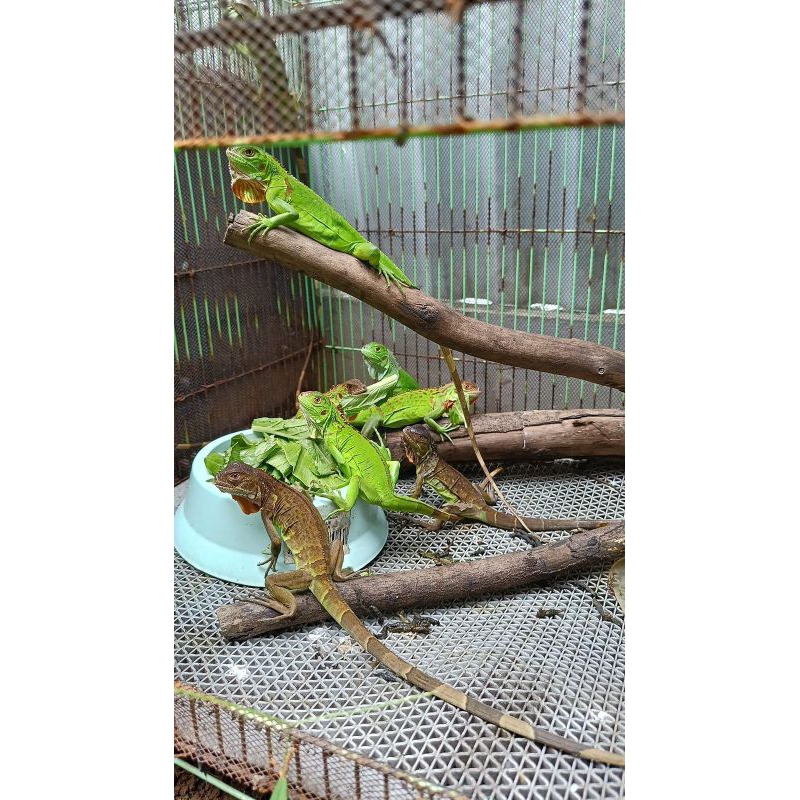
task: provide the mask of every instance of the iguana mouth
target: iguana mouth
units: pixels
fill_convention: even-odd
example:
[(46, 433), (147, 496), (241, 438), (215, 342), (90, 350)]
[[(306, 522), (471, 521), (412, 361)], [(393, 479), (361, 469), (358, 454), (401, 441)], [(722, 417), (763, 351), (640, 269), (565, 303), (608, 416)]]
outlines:
[(262, 182), (247, 176), (230, 165), (231, 184), (231, 188), (235, 196), (244, 203), (251, 204), (260, 203), (264, 201), (266, 197), (266, 191)]

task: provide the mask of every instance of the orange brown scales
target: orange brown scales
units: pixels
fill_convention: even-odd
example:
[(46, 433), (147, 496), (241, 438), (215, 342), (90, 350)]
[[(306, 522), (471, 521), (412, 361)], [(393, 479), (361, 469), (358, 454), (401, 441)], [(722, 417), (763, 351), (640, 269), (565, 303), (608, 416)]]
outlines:
[[(213, 482), (222, 491), (258, 507), (272, 544), (272, 557), (265, 582), (267, 598), (247, 600), (265, 605), (289, 618), (296, 610), (295, 592), (310, 590), (324, 608), (354, 640), (385, 667), (415, 686), (486, 721), (531, 740), (593, 761), (624, 767), (624, 755), (586, 747), (572, 740), (532, 726), (514, 717), (504, 714), (423, 672), (388, 649), (362, 623), (339, 593), (334, 583), (359, 577), (357, 573), (347, 574), (342, 570), (343, 550), (340, 540), (330, 543), (327, 528), (318, 511), (309, 498), (274, 479), (267, 473), (236, 461), (217, 473)], [(297, 569), (291, 572), (269, 574), (276, 564), (282, 538), (294, 556)], [(282, 529), (279, 537), (275, 525)]]

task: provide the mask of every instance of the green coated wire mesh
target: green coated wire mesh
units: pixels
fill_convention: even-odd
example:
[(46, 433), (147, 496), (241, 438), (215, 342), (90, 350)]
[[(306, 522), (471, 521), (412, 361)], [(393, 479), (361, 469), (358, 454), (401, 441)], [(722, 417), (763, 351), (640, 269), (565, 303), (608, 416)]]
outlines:
[[(307, 183), (392, 258), (422, 290), (470, 316), (518, 330), (587, 340), (624, 350), (624, 0), (355, 0), (312, 2), (285, 0), (175, 0), (175, 318), (175, 481), (184, 480), (200, 447), (216, 437), (249, 427), (253, 417), (293, 415), (297, 388), (324, 388), (348, 378), (368, 378), (358, 349), (371, 339), (385, 342), (423, 386), (450, 380), (437, 346), (350, 296), (221, 242), (230, 216), (244, 208), (231, 191), (224, 146), (237, 141), (263, 142), (292, 174)], [(276, 777), (276, 760), (294, 736), (247, 717), (247, 712), (179, 691), (176, 696), (176, 742), (180, 752), (240, 786), (267, 791)], [(622, 393), (576, 379), (494, 364), (458, 352), (462, 377), (481, 386), (477, 411), (623, 406)], [(392, 794), (381, 765), (361, 764), (310, 739), (299, 743), (301, 758), (322, 760), (305, 775), (324, 780), (306, 796), (332, 796), (357, 774), (369, 775), (376, 789), (363, 797), (451, 796), (399, 776)], [(253, 759), (235, 750), (256, 742)], [(267, 749), (273, 732), (281, 753)], [(247, 210), (270, 214), (265, 204)]]
[(590, 125), (622, 122), (623, 93), (621, 39), (621, 4), (615, 0), (519, 0), (468, 2), (464, 0), (348, 0), (339, 3), (238, 0), (177, 0), (175, 7), (175, 140), (178, 147), (213, 146), (243, 140), (270, 141), (441, 133), (556, 125)]
[[(422, 3), (405, 0), (322, 3), (180, 0), (175, 5), (175, 184), (176, 188), (175, 243), (176, 480), (185, 477), (197, 448), (216, 436), (247, 427), (254, 416), (291, 413), (298, 379), (307, 361), (304, 386), (325, 386), (350, 377), (367, 377), (357, 348), (371, 339), (383, 340), (424, 384), (448, 380), (436, 346), (353, 298), (220, 243), (230, 214), (243, 208), (230, 191), (224, 149), (211, 146), (226, 137), (253, 136), (267, 141), (288, 133), (300, 142), (271, 150), (292, 173), (309, 184), (390, 256), (421, 288), (467, 314), (508, 327), (562, 337), (577, 337), (624, 350), (624, 127), (618, 124), (562, 126), (564, 114), (620, 114), (624, 104), (624, 6), (620, 0), (524, 0), (520, 2)], [(482, 386), (477, 411), (622, 406), (622, 393), (575, 379), (512, 368), (462, 356), (463, 376)], [(524, 119), (552, 127), (461, 135), (414, 136), (466, 120), (475, 130)], [(403, 130), (413, 135), (400, 147), (391, 139), (334, 140), (352, 135), (369, 137)]]
[(355, 800), (468, 800), (463, 795), (349, 751), (290, 726), (280, 720), (182, 685), (175, 685), (175, 758), (185, 759), (220, 778), (235, 789), (255, 798), (268, 798), (284, 766), (292, 800), (318, 800), (322, 798), (351, 798)]

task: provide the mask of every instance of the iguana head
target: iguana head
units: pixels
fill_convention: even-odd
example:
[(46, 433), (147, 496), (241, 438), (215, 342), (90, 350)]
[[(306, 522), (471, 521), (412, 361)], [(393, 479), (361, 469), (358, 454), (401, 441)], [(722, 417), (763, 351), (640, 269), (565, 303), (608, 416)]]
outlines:
[(278, 163), (264, 148), (254, 145), (238, 145), (230, 147), (226, 150), (231, 178), (231, 188), (236, 197), (243, 202), (252, 204), (263, 202), (266, 197), (266, 190), (272, 176), (282, 169)]
[[(480, 393), (478, 386), (473, 383), (466, 381), (462, 381), (462, 385), (465, 397), (465, 398), (470, 406), (474, 404)], [(445, 385), (447, 392), (448, 399), (452, 400), (456, 405), (458, 402), (458, 395), (454, 383), (450, 383)]]
[(476, 384), (462, 380), (462, 385), (465, 397), (469, 405), (474, 404), (480, 393), (480, 389)]
[(300, 394), (298, 398), (298, 404), (303, 415), (309, 425), (323, 432), (332, 418), (338, 418), (343, 422), (347, 421), (336, 404), (320, 392), (308, 391)]
[(241, 462), (233, 462), (218, 473), (214, 479), (215, 486), (221, 491), (232, 495), (245, 513), (254, 513), (260, 509), (263, 501), (262, 493), (263, 479), (266, 473)]
[(399, 369), (399, 365), (390, 350), (382, 344), (378, 342), (371, 342), (361, 348), (361, 352), (367, 364), (367, 368), (370, 375), (373, 379), (377, 379), (391, 367), (395, 369)]
[(410, 463), (418, 463), (436, 449), (427, 426), (419, 425), (412, 425), (404, 428), (401, 434), (401, 439), (405, 450), (406, 456)]

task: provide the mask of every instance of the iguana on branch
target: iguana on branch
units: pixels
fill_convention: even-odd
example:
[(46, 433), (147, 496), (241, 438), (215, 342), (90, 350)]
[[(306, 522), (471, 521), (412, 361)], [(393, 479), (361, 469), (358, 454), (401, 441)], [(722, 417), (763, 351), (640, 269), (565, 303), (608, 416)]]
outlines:
[(389, 375), (397, 374), (398, 380), (391, 394), (394, 395), (420, 388), (416, 380), (401, 368), (395, 356), (389, 349), (379, 342), (371, 342), (360, 349), (364, 358), (367, 370), (371, 378), (379, 381)]
[[(416, 482), (411, 497), (419, 498), (425, 483), (448, 502), (442, 510), (457, 514), (460, 518), (476, 520), (503, 529), (516, 531), (523, 527), (519, 519), (512, 515), (501, 513), (490, 507), (495, 501), (493, 493), (481, 487), (477, 488), (459, 471), (439, 457), (436, 447), (428, 430), (422, 424), (405, 427), (401, 436), (407, 459), (416, 467)], [(564, 519), (546, 519), (522, 517), (529, 531), (551, 531), (573, 529), (593, 529), (608, 524), (608, 520)]]
[[(385, 401), (391, 394), (396, 384), (398, 376), (394, 374), (390, 374), (368, 386), (358, 379), (352, 379), (335, 385), (325, 393), (326, 397), (341, 408), (348, 415), (363, 414), (366, 419), (371, 410)], [(299, 409), (294, 417), (299, 418), (303, 415)]]
[(388, 287), (392, 284), (408, 286), (413, 285), (404, 273), (375, 245), (367, 240), (340, 214), (311, 189), (288, 173), (278, 161), (261, 147), (253, 145), (229, 147), (226, 152), (229, 161), (233, 192), (243, 203), (259, 203), (265, 200), (276, 216), (258, 215), (258, 221), (249, 227), (249, 241), (258, 233), (267, 233), (274, 228), (283, 225), (301, 233), (336, 251), (347, 253), (367, 263), (386, 279)]
[[(452, 382), (439, 387), (412, 390), (389, 398), (379, 405), (362, 411), (354, 416), (345, 410), (348, 419), (352, 425), (363, 425), (361, 432), (368, 439), (379, 426), (391, 429), (397, 429), (419, 422), (425, 422), (431, 428), (449, 440), (448, 432), (465, 421), (460, 407), (456, 388)], [(481, 392), (475, 384), (463, 382), (467, 404), (473, 405)], [(449, 418), (451, 425), (445, 428), (435, 421), (446, 414)]]
[[(324, 608), (345, 631), (382, 665), (413, 685), (452, 705), (506, 730), (538, 743), (596, 762), (624, 766), (624, 756), (583, 745), (575, 741), (532, 726), (475, 699), (423, 672), (393, 653), (365, 627), (338, 592), (334, 582), (358, 577), (358, 573), (345, 574), (342, 569), (343, 549), (341, 541), (329, 542), (328, 531), (318, 511), (309, 499), (263, 472), (241, 463), (233, 463), (216, 475), (215, 484), (220, 490), (233, 496), (245, 513), (260, 513), (271, 542), (271, 558), (265, 583), (268, 598), (247, 601), (261, 603), (290, 618), (296, 612), (296, 603), (293, 592), (310, 590)], [(276, 565), (281, 545), (281, 537), (295, 558), (296, 567), (294, 571), (269, 575), (269, 571)], [(275, 525), (281, 527), (281, 535), (276, 531)]]
[[(338, 251), (347, 253), (373, 266), (386, 280), (388, 288), (395, 283), (402, 295), (402, 286), (414, 286), (405, 274), (375, 245), (364, 238), (347, 220), (307, 186), (289, 174), (264, 148), (253, 145), (228, 147), (226, 154), (229, 161), (233, 192), (243, 203), (259, 203), (265, 200), (276, 215), (271, 217), (260, 215), (257, 222), (250, 226), (249, 240), (259, 233), (266, 233), (282, 224)], [(440, 345), (440, 350), (447, 365), (458, 396), (458, 401), (475, 455), (485, 474), (503, 503), (512, 509), (493, 480), (477, 445), (461, 380), (450, 348)]]

